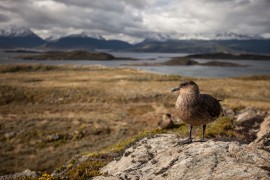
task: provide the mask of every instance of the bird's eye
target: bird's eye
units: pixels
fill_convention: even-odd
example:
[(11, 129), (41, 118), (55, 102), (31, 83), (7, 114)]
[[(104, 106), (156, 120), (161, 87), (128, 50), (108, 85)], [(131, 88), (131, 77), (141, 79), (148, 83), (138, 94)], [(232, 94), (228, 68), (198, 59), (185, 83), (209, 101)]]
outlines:
[(187, 85), (187, 84), (188, 83), (184, 83), (179, 86), (183, 87)]

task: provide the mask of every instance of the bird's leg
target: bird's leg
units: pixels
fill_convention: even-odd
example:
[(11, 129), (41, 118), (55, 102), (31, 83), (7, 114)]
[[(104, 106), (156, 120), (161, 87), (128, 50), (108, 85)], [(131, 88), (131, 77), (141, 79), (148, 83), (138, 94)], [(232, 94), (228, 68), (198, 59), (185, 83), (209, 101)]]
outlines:
[(192, 143), (192, 131), (193, 127), (194, 126), (190, 125), (189, 130), (189, 138), (187, 140), (178, 142), (175, 146), (179, 145), (188, 144)]
[(205, 142), (205, 136), (206, 124), (204, 124), (203, 127), (202, 135), (202, 139), (199, 141), (204, 142)]
[(187, 144), (192, 143), (192, 133), (193, 125), (190, 125), (189, 130), (189, 138), (183, 142), (183, 144)]
[(192, 141), (192, 132), (193, 126), (191, 124), (189, 130), (190, 130), (189, 133), (189, 139), (188, 140)]

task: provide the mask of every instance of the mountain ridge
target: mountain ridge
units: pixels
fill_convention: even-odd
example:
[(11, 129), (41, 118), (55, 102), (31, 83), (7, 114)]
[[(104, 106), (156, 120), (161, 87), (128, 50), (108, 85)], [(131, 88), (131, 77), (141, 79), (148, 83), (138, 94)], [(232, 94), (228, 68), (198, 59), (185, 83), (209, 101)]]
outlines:
[(7, 28), (3, 30), (0, 30), (0, 49), (3, 48), (3, 49), (8, 48), (33, 48), (41, 45), (45, 43), (45, 41), (36, 34), (30, 29), (26, 27), (21, 27), (14, 25), (9, 25), (11, 26), (7, 26)]
[(34, 34), (29, 28), (22, 26), (10, 25), (8, 26), (4, 29), (0, 29), (0, 36), (5, 37), (21, 37), (30, 36)]
[(215, 33), (195, 33), (187, 34), (181, 33), (173, 37), (167, 34), (155, 33), (150, 33), (146, 34), (145, 39), (137, 44), (131, 44), (128, 42), (120, 40), (111, 40), (105, 39), (101, 34), (91, 34), (84, 32), (76, 34), (71, 34), (61, 37), (50, 37), (46, 39), (43, 39), (36, 34), (30, 29), (26, 27), (22, 27), (11, 25), (0, 31), (0, 49), (31, 48), (52, 50), (80, 50), (78, 49), (96, 51), (121, 51), (144, 52), (189, 53), (200, 53), (223, 52), (231, 52), (229, 53), (240, 52), (261, 53), (270, 54), (270, 39), (264, 38), (258, 35), (246, 35), (229, 32)]

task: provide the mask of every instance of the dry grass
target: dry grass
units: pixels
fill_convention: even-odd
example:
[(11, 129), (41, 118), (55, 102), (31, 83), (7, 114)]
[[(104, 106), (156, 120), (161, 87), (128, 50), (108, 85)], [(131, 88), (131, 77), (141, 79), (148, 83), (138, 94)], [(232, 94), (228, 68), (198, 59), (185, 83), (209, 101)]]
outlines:
[[(2, 66), (0, 68), (0, 153), (0, 174), (4, 174), (21, 171), (27, 168), (44, 171), (49, 171), (78, 153), (88, 151), (98, 151), (127, 138), (135, 135), (144, 130), (155, 129), (161, 116), (165, 113), (174, 113), (174, 103), (177, 97), (177, 93), (170, 93), (170, 89), (178, 85), (181, 80), (190, 79), (174, 75), (159, 75), (128, 69), (93, 66), (85, 67), (65, 66), (18, 65)], [(261, 109), (270, 109), (270, 85), (268, 76), (257, 78), (211, 79), (192, 79), (199, 84), (202, 92), (211, 94), (220, 99), (225, 99), (221, 103), (234, 109), (240, 109), (246, 106), (254, 106)], [(181, 131), (185, 134), (186, 130), (183, 126)], [(213, 132), (207, 133), (211, 137)]]

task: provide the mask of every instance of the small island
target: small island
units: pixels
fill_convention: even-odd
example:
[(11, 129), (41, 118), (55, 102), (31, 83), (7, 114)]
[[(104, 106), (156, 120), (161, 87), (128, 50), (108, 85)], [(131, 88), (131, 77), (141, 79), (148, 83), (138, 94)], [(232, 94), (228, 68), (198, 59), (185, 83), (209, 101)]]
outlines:
[(96, 52), (78, 51), (51, 51), (36, 55), (25, 55), (17, 56), (17, 58), (20, 58), (24, 60), (114, 60), (117, 58), (112, 55), (107, 53), (101, 52)]
[[(236, 63), (229, 62), (215, 61), (216, 59), (229, 60), (270, 60), (270, 56), (265, 55), (245, 54), (241, 54), (235, 55), (237, 54), (219, 53), (214, 53), (210, 54), (197, 54), (189, 55), (182, 57), (175, 57), (165, 62), (153, 63), (138, 63), (122, 64), (125, 66), (188, 66), (192, 65), (209, 66), (233, 67), (245, 67), (248, 65), (243, 65)], [(71, 51), (49, 51), (44, 53), (36, 54), (21, 55), (15, 57), (25, 60), (95, 60), (99, 61), (118, 60), (131, 60), (135, 61), (140, 59), (135, 59), (127, 57), (116, 57), (110, 54), (103, 52), (92, 52), (76, 50)], [(213, 60), (208, 62), (202, 63), (195, 60), (197, 59), (206, 59)]]
[(164, 62), (158, 63), (137, 63), (125, 64), (123, 65), (130, 66), (189, 66), (193, 65), (208, 66), (214, 66), (231, 67), (245, 67), (248, 65), (243, 65), (235, 63), (227, 62), (215, 61), (211, 61), (203, 63), (200, 63), (196, 61), (191, 59), (186, 56), (187, 57), (177, 57), (173, 58), (170, 60)]
[[(269, 55), (249, 54), (237, 54), (223, 53), (219, 52), (221, 53), (198, 54), (188, 55), (187, 56), (179, 57), (175, 57), (170, 60), (164, 62), (158, 63), (137, 63), (125, 64), (123, 65), (130, 66), (188, 66), (192, 65), (209, 66), (233, 67), (246, 67), (249, 65), (244, 65), (236, 63), (229, 62), (215, 61), (216, 60), (244, 60), (270, 60), (270, 56)], [(196, 61), (196, 59), (206, 59), (213, 60), (203, 63), (199, 63), (201, 62)]]
[(215, 53), (199, 54), (195, 54), (186, 56), (187, 58), (200, 59), (215, 59), (232, 60), (270, 60), (270, 56), (268, 55), (250, 54), (239, 54), (223, 53), (219, 52), (221, 53)]

